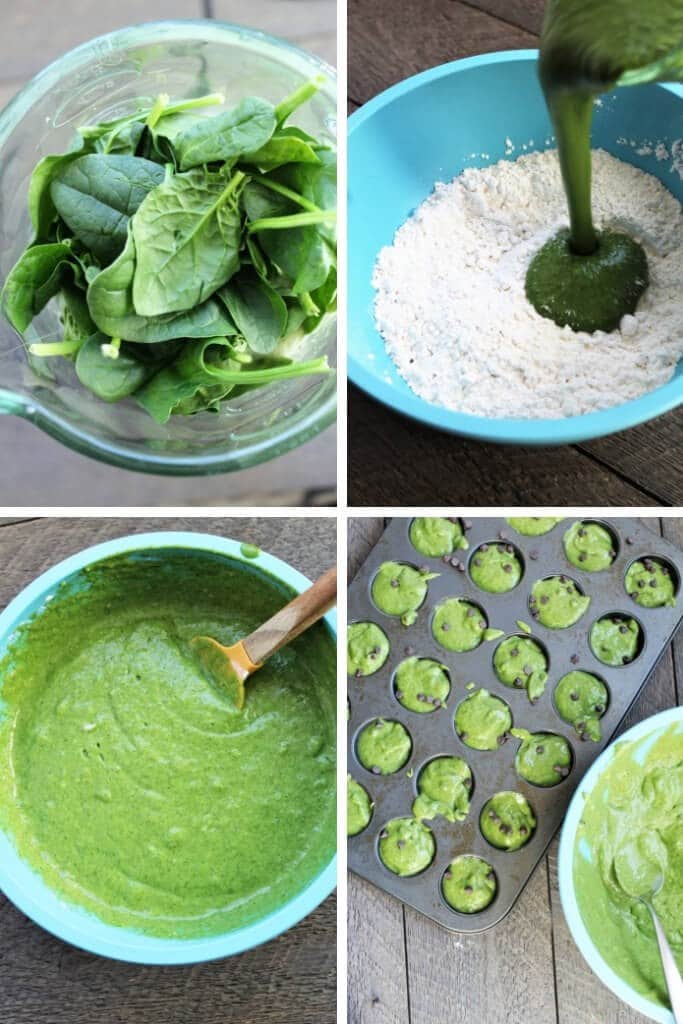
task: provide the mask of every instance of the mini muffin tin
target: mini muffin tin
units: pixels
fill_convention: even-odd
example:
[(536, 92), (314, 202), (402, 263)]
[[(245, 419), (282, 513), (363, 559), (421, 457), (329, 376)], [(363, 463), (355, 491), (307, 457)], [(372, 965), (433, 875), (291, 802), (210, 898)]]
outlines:
[[(672, 638), (683, 614), (683, 553), (632, 519), (585, 518), (611, 529), (616, 545), (616, 557), (609, 569), (590, 573), (569, 564), (563, 549), (563, 535), (576, 519), (568, 517), (543, 536), (523, 537), (502, 518), (463, 519), (470, 548), (450, 555), (461, 567), (417, 553), (409, 539), (410, 518), (394, 518), (348, 588), (348, 622), (373, 621), (383, 629), (391, 644), (389, 656), (381, 669), (369, 676), (349, 679), (348, 771), (368, 792), (375, 806), (367, 829), (348, 840), (348, 868), (454, 932), (478, 932), (494, 926), (510, 911), (564, 816), (569, 801), (590, 765), (608, 744)], [(470, 811), (465, 821), (453, 824), (440, 817), (425, 822), (435, 835), (436, 851), (432, 864), (417, 876), (401, 878), (387, 869), (378, 856), (379, 834), (390, 819), (410, 816), (420, 770), (434, 757), (455, 754), (468, 762), (474, 777)], [(456, 706), (474, 691), (465, 688), (470, 681), (503, 699), (512, 711), (513, 727), (558, 734), (566, 738), (573, 753), (572, 771), (555, 786), (542, 789), (519, 778), (514, 763), (519, 741), (512, 736), (496, 751), (476, 751), (461, 741), (454, 730)], [(441, 573), (429, 582), (427, 595), (414, 624), (408, 627), (374, 607), (370, 590), (375, 573), (383, 562), (393, 560)], [(609, 691), (608, 708), (601, 718), (602, 740), (598, 743), (581, 739), (555, 710), (553, 695), (558, 681), (572, 670), (584, 670), (602, 678)], [(465, 653), (450, 653), (432, 637), (431, 622), (435, 607), (447, 597), (464, 597), (484, 610), (490, 627), (502, 629), (505, 635)], [(492, 663), (497, 645), (512, 634), (537, 638), (549, 656), (548, 682), (541, 698), (531, 705), (526, 690), (507, 687), (498, 681)], [(437, 660), (448, 668), (452, 686), (445, 706), (425, 715), (404, 709), (393, 694), (393, 675), (403, 659), (413, 654)], [(504, 790), (515, 790), (527, 798), (537, 818), (536, 830), (526, 845), (514, 852), (499, 851), (484, 839), (478, 823), (483, 806), (492, 795)], [(452, 858), (469, 853), (487, 860), (497, 876), (497, 892), (491, 904), (479, 913), (465, 914), (450, 909), (441, 892), (441, 879)], [(396, 774), (381, 776), (365, 769), (356, 758), (355, 741), (363, 726), (379, 716), (401, 722), (410, 733), (413, 747), (408, 762)], [(533, 619), (528, 600), (535, 580), (563, 574), (593, 599), (588, 610), (574, 627), (553, 631)], [(594, 657), (588, 642), (589, 629), (596, 619), (611, 613), (636, 619), (645, 638), (639, 655), (630, 664), (611, 668)], [(478, 589), (469, 576), (469, 562), (480, 543), (511, 543), (523, 561), (522, 581), (512, 590), (498, 595)], [(632, 561), (649, 556), (669, 566), (677, 589), (676, 608), (641, 608), (626, 592), (623, 579)], [(529, 635), (519, 627), (518, 619), (532, 627)]]

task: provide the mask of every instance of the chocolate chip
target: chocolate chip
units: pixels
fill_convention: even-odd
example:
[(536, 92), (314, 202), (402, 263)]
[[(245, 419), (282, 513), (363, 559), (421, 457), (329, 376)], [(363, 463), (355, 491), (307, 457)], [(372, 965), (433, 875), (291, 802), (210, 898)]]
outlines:
[(383, 829), (380, 833), (380, 839), (384, 839), (388, 838), (388, 833), (386, 829)]
[(511, 657), (517, 657), (519, 654), (519, 649), (517, 648), (513, 648), (510, 652)]
[(507, 573), (511, 573), (513, 571), (513, 567), (511, 564), (507, 563), (503, 565), (503, 571)]
[(419, 702), (424, 702), (426, 698), (424, 694), (422, 693), (417, 693), (416, 696), (416, 700)]
[(578, 531), (578, 535), (581, 537), (585, 537), (587, 532), (585, 528), (581, 527)]
[(495, 810), (491, 809), (489, 812), (489, 817), (493, 820), (498, 820), (498, 816)]
[(501, 530), (498, 534), (499, 539), (505, 541), (509, 540), (509, 536), (508, 535), (505, 531)]
[(532, 549), (531, 551), (530, 549), (529, 556), (530, 560), (537, 560), (538, 558), (538, 552), (536, 549)]
[(630, 536), (626, 536), (625, 540), (628, 545), (633, 545), (635, 541), (633, 537), (629, 535)]
[(419, 567), (419, 569), (420, 573), (424, 574), (429, 573), (430, 569), (431, 568), (427, 565), (423, 565)]
[(454, 568), (458, 568), (460, 563), (459, 564), (459, 559), (455, 556), (453, 556), (448, 560), (450, 565)]
[(462, 741), (466, 740), (469, 734), (465, 731), (459, 733), (459, 736)]
[(540, 755), (541, 755), (545, 752), (545, 748), (544, 746), (539, 744), (536, 748), (536, 753)]
[(645, 581), (641, 579), (638, 579), (637, 584), (637, 585), (639, 588), (643, 588), (645, 585)]
[(474, 890), (473, 889), (472, 885), (468, 884), (467, 884), (463, 887), (465, 892), (471, 892)]
[(453, 875), (450, 869), (447, 869), (444, 874), (444, 879), (448, 880), (452, 879)]
[(584, 562), (585, 562), (587, 558), (587, 554), (585, 552), (581, 552), (579, 555), (579, 561)]
[(371, 771), (374, 774), (381, 774), (381, 770), (379, 766), (375, 765), (376, 766), (372, 766)]
[(662, 575), (667, 576), (669, 576), (669, 570), (666, 566), (662, 566), (660, 567)]
[(480, 548), (481, 551), (483, 552), (487, 552), (489, 548), (488, 544), (482, 544)]
[(404, 652), (407, 656), (413, 656), (415, 653), (415, 649), (413, 646), (409, 645), (405, 647)]
[(511, 826), (504, 823), (499, 824), (499, 831), (505, 834), (511, 834), (512, 830)]
[(523, 666), (523, 670), (525, 674), (530, 675), (532, 674), (533, 670), (532, 666), (526, 664)]
[(502, 745), (507, 741), (508, 735), (507, 733), (502, 733), (504, 734), (500, 734), (497, 738), (497, 741), (498, 745)]
[(441, 705), (441, 701), (438, 697), (434, 697), (432, 700), (432, 704), (433, 704), (435, 708), (439, 708)]
[(610, 559), (613, 560), (616, 558), (616, 553), (614, 550), (610, 550), (609, 555)]
[(622, 659), (622, 664), (627, 664), (631, 662), (632, 658), (629, 656), (624, 656)]
[(442, 562), (446, 563), (447, 565), (450, 561), (451, 556), (446, 554), (442, 556)]
[(513, 554), (514, 552), (514, 548), (510, 545), (506, 545), (505, 551), (509, 554)]
[(379, 728), (383, 727), (384, 723), (382, 719), (377, 719), (375, 723), (375, 728)]
[(565, 584), (567, 581), (564, 575), (560, 575), (559, 578), (560, 585), (561, 584)]
[(354, 673), (355, 678), (359, 678), (362, 677), (362, 672), (360, 668), (357, 668)]
[(505, 553), (505, 545), (501, 544), (497, 545), (497, 551), (502, 554)]
[(404, 692), (400, 690), (395, 690), (395, 695), (398, 700), (402, 700), (404, 696)]
[(495, 881), (495, 874), (493, 871), (489, 871), (486, 876), (486, 879), (490, 881)]
[(399, 849), (403, 849), (406, 845), (406, 841), (402, 839), (398, 839), (400, 840), (397, 840), (397, 846)]
[(601, 704), (596, 704), (594, 708), (595, 712), (599, 714), (603, 713), (605, 709), (605, 706)]
[(579, 658), (578, 654), (572, 654), (570, 658), (570, 662), (575, 665), (579, 663)]
[(472, 521), (468, 519), (464, 519), (462, 523), (464, 531), (465, 530), (470, 530), (472, 527)]
[(563, 777), (565, 777), (569, 774), (569, 770), (567, 767), (559, 765), (554, 765), (553, 768), (554, 771)]
[(393, 578), (395, 579), (392, 579), (390, 584), (392, 588), (396, 588), (400, 585), (398, 579)]
[(528, 830), (526, 826), (524, 825), (520, 825), (519, 828), (519, 833), (522, 835), (526, 835)]
[(657, 586), (657, 582), (656, 579), (653, 578), (649, 580), (649, 583), (650, 587), (655, 587)]
[(621, 634), (625, 634), (629, 631), (626, 625), (623, 624), (619, 626), (619, 631)]
[(476, 610), (474, 608), (470, 607), (469, 606), (466, 613), (466, 617), (472, 617), (477, 614)]
[(570, 694), (570, 699), (573, 701), (577, 701), (579, 700), (579, 696), (578, 692), (574, 691), (573, 690)]
[(477, 567), (481, 567), (482, 564), (481, 559), (475, 557), (473, 561), (474, 566)]
[(524, 682), (521, 677), (516, 677), (513, 681), (513, 685), (518, 688), (522, 688), (524, 686)]
[(485, 620), (480, 620), (478, 624), (480, 629), (484, 630), (487, 628), (487, 624)]
[(585, 725), (586, 725), (584, 721), (576, 722), (576, 726), (577, 730), (581, 732), (585, 729)]
[(449, 631), (451, 627), (450, 623), (446, 622), (445, 621), (442, 625), (442, 631)]

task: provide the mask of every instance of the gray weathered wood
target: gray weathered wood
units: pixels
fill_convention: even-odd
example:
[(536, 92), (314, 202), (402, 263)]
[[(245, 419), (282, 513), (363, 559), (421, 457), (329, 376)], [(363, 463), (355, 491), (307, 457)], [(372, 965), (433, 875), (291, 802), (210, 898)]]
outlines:
[[(232, 959), (186, 967), (160, 968), (123, 964), (89, 955), (63, 943), (35, 926), (0, 895), (0, 1020), (5, 1024), (197, 1024), (331, 1024), (336, 1021), (336, 901), (332, 896), (301, 924), (273, 941)], [(13, 523), (0, 520), (0, 609), (40, 572), (83, 547), (114, 537), (156, 529), (184, 529), (232, 537), (251, 542), (284, 559), (312, 578), (333, 563), (336, 553), (336, 522), (330, 517), (297, 519), (187, 518), (158, 519), (58, 519)]]

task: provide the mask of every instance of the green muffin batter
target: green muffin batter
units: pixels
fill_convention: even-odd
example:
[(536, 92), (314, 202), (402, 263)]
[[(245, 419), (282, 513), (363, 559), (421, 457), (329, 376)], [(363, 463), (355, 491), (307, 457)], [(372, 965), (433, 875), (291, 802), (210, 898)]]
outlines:
[(371, 820), (373, 804), (367, 791), (348, 774), (347, 779), (347, 836), (355, 836), (365, 829)]
[(364, 727), (359, 734), (356, 744), (356, 753), (361, 764), (374, 774), (391, 774), (401, 769), (411, 755), (412, 743), (409, 733), (401, 723), (378, 718)]
[(647, 608), (674, 607), (676, 603), (674, 582), (670, 569), (659, 561), (651, 558), (645, 558), (632, 563), (626, 574), (625, 585), (627, 593), (640, 605)]
[(388, 561), (381, 565), (372, 583), (372, 598), (378, 609), (392, 616), (399, 616), (404, 625), (410, 625), (415, 622), (418, 610), (425, 599), (428, 581), (438, 576), (438, 573), (430, 572), (425, 568), (417, 569), (409, 565), (392, 561)]
[(565, 553), (569, 562), (580, 569), (591, 572), (598, 572), (609, 568), (616, 557), (614, 541), (610, 532), (603, 526), (595, 522), (575, 522), (565, 534), (563, 541)]
[(536, 641), (528, 637), (511, 636), (502, 642), (496, 650), (493, 661), (495, 673), (500, 681), (507, 686), (526, 689), (530, 702), (535, 702), (542, 696), (548, 677), (548, 662), (544, 651)]
[(474, 649), (484, 640), (488, 625), (486, 617), (479, 607), (461, 598), (449, 598), (437, 607), (432, 622), (432, 633), (437, 643), (448, 650), (458, 652), (464, 652)]
[(575, 583), (565, 575), (549, 577), (538, 581), (533, 586), (530, 601), (531, 612), (535, 619), (548, 628), (557, 629), (567, 628), (575, 624), (583, 615), (589, 607), (591, 598), (581, 593)]
[(507, 738), (512, 722), (512, 716), (506, 703), (481, 687), (464, 700), (457, 709), (455, 717), (455, 727), (458, 737), (469, 747), (479, 750), (496, 750)]
[(395, 874), (404, 877), (416, 875), (429, 866), (435, 854), (435, 842), (431, 831), (427, 826), (413, 818), (398, 818), (388, 822), (380, 834), (379, 847), (379, 856), (386, 867)]
[(521, 794), (511, 791), (502, 791), (491, 797), (483, 807), (480, 818), (480, 827), (485, 839), (496, 848), (508, 851), (514, 851), (525, 845), (531, 837), (536, 827), (536, 819), (528, 802)]
[(509, 525), (520, 534), (526, 536), (541, 536), (551, 531), (565, 517), (513, 517), (506, 520)]
[(208, 634), (229, 645), (244, 637), (287, 602), (293, 593), (257, 567), (208, 553), (168, 548), (99, 562), (65, 584), (35, 618), (20, 628), (0, 668), (0, 822), (24, 859), (62, 899), (81, 906), (106, 922), (156, 936), (192, 938), (221, 934), (264, 917), (301, 891), (330, 860), (336, 845), (335, 753), (335, 645), (325, 625), (319, 624), (270, 659), (249, 682), (246, 706), (239, 712), (206, 678), (187, 644), (195, 634)]
[(347, 631), (347, 674), (359, 677), (369, 676), (380, 669), (386, 661), (390, 648), (388, 639), (382, 629), (373, 622), (357, 622), (349, 624)]
[(481, 858), (470, 855), (464, 855), (454, 859), (446, 870), (442, 880), (442, 892), (447, 903), (456, 911), (469, 914), (479, 912), (486, 908), (494, 899), (497, 889), (497, 883), (495, 873), (489, 864)]
[(564, 738), (558, 735), (544, 732), (530, 733), (529, 730), (513, 728), (511, 734), (522, 741), (515, 757), (515, 767), (518, 774), (528, 782), (541, 787), (555, 786), (568, 776), (572, 765), (572, 754), (570, 746)]
[(440, 557), (451, 554), (456, 550), (466, 550), (469, 546), (459, 519), (455, 518), (425, 517), (418, 517), (412, 520), (409, 532), (410, 541), (415, 549), (420, 553), (429, 557)]
[(469, 766), (462, 758), (443, 756), (430, 761), (421, 772), (417, 783), (418, 797), (413, 803), (412, 812), (417, 820), (430, 819), (440, 815), (452, 822), (464, 820), (469, 812), (472, 786), (472, 776)]
[(431, 659), (413, 657), (409, 657), (399, 665), (394, 678), (394, 692), (397, 699), (406, 709), (420, 713), (432, 712), (445, 704), (450, 690), (449, 676), (446, 667)]
[(476, 585), (487, 592), (496, 593), (502, 593), (513, 589), (520, 581), (522, 574), (522, 564), (512, 545), (503, 543), (481, 544), (474, 554), (470, 562), (469, 569), (472, 580)]
[(656, 1004), (668, 1006), (664, 977), (650, 913), (635, 895), (647, 894), (655, 874), (663, 875), (663, 885), (653, 902), (679, 966), (683, 971), (683, 732), (679, 723), (668, 728), (653, 744), (649, 736), (637, 741), (617, 744), (611, 761), (585, 802), (575, 839), (573, 873), (577, 902), (585, 926), (603, 958), (620, 978)]
[(594, 623), (590, 631), (589, 640), (592, 651), (601, 662), (611, 666), (620, 666), (632, 662), (639, 653), (642, 645), (642, 632), (639, 625), (634, 619), (614, 616), (605, 616)]
[(573, 726), (581, 739), (589, 739), (598, 743), (601, 738), (600, 719), (606, 710), (608, 702), (608, 691), (603, 682), (592, 674), (582, 671), (573, 671), (564, 676), (559, 682), (555, 690), (554, 698), (557, 711), (562, 719)]

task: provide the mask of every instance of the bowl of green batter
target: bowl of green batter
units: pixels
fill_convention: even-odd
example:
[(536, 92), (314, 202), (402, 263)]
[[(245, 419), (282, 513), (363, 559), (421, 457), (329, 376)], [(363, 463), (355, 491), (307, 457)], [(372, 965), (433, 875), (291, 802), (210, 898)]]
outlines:
[(638, 723), (604, 751), (582, 780), (569, 807), (561, 835), (558, 866), (561, 901), (572, 936), (591, 969), (621, 999), (658, 1024), (673, 1024), (659, 954), (649, 912), (634, 894), (642, 890), (641, 880), (655, 873), (662, 873), (665, 883), (653, 901), (680, 968), (683, 969), (683, 707), (674, 707)]
[(194, 533), (162, 532), (121, 538), (87, 549), (46, 571), (17, 596), (0, 615), (0, 889), (26, 916), (65, 941), (103, 956), (140, 963), (182, 964), (229, 956), (270, 940), (305, 917), (333, 890), (336, 879), (336, 619), (334, 613), (275, 655), (250, 681), (246, 707), (240, 712), (203, 675), (187, 643), (194, 634), (209, 634), (228, 644), (246, 635), (310, 583), (304, 576), (279, 559), (237, 541)]

